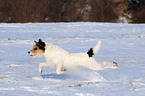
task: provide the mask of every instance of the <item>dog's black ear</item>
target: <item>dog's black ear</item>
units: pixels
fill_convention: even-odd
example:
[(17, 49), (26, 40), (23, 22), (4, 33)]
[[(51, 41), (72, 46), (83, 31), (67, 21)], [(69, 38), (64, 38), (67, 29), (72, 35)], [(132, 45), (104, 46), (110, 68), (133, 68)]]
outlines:
[(39, 41), (39, 45), (43, 47), (45, 47), (45, 42), (43, 42), (40, 38)]
[(39, 39), (39, 43), (43, 42), (41, 41), (43, 40)]
[(46, 46), (45, 42), (43, 42), (40, 38), (38, 44), (38, 45), (40, 49), (45, 50), (45, 46)]
[(36, 39), (34, 42), (37, 44), (37, 43)]

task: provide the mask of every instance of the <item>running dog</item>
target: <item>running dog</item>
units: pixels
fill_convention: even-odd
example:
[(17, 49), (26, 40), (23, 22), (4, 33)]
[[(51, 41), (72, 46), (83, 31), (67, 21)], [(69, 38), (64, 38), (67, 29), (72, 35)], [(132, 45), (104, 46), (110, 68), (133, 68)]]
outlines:
[(44, 56), (46, 61), (45, 63), (40, 63), (39, 66), (39, 72), (42, 73), (43, 69), (43, 67), (47, 67), (50, 68), (55, 69), (57, 74), (61, 74), (65, 72), (66, 71), (76, 68), (80, 68), (85, 67), (94, 70), (101, 70), (105, 68), (116, 68), (118, 67), (116, 62), (105, 62), (107, 61), (102, 62), (98, 61), (93, 58), (93, 54), (94, 56), (98, 51), (101, 44), (101, 41), (98, 41), (98, 44), (93, 48), (89, 48), (91, 49), (87, 52), (83, 53), (70, 53), (57, 46), (53, 45), (52, 44), (43, 42), (40, 38), (38, 42), (34, 41), (35, 43), (32, 50), (27, 52), (29, 55), (34, 58), (42, 56)]

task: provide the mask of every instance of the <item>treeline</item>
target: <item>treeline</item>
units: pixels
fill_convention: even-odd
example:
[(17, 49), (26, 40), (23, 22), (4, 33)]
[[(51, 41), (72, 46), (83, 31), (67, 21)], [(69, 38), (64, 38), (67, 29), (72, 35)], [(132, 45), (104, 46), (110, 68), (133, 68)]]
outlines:
[(131, 23), (144, 23), (145, 21), (145, 0), (0, 0), (0, 22), (71, 22), (82, 21), (101, 22), (123, 22), (126, 20)]

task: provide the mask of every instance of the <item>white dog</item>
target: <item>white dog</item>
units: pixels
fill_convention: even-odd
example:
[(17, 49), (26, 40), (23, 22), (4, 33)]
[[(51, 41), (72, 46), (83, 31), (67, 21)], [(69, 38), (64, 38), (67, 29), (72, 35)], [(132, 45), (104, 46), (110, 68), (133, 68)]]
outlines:
[(57, 46), (47, 43), (47, 44), (40, 39), (39, 40), (38, 42), (34, 41), (36, 44), (34, 45), (32, 50), (28, 52), (29, 55), (35, 58), (36, 57), (44, 56), (46, 60), (46, 62), (44, 63), (40, 63), (39, 66), (39, 72), (42, 73), (43, 69), (43, 67), (47, 67), (55, 69), (57, 74), (60, 74), (66, 71), (71, 69), (85, 67), (94, 70), (101, 70), (105, 68), (116, 68), (118, 67), (116, 62), (105, 62), (107, 61), (101, 62), (96, 60), (92, 57), (99, 49), (101, 42), (100, 40), (97, 45), (93, 48), (91, 48), (88, 52), (84, 53), (74, 53), (72, 54), (64, 50)]

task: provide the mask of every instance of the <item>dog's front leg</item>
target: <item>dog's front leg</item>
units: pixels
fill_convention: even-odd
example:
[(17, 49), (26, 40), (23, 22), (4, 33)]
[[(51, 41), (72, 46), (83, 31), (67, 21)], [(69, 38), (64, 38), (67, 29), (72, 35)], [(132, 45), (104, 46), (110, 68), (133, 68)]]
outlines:
[(45, 63), (40, 63), (39, 66), (39, 72), (42, 73), (43, 69), (43, 67), (47, 67), (47, 64)]
[(62, 70), (62, 64), (58, 64), (56, 69), (56, 73), (59, 74), (61, 74), (65, 72), (63, 71)]

